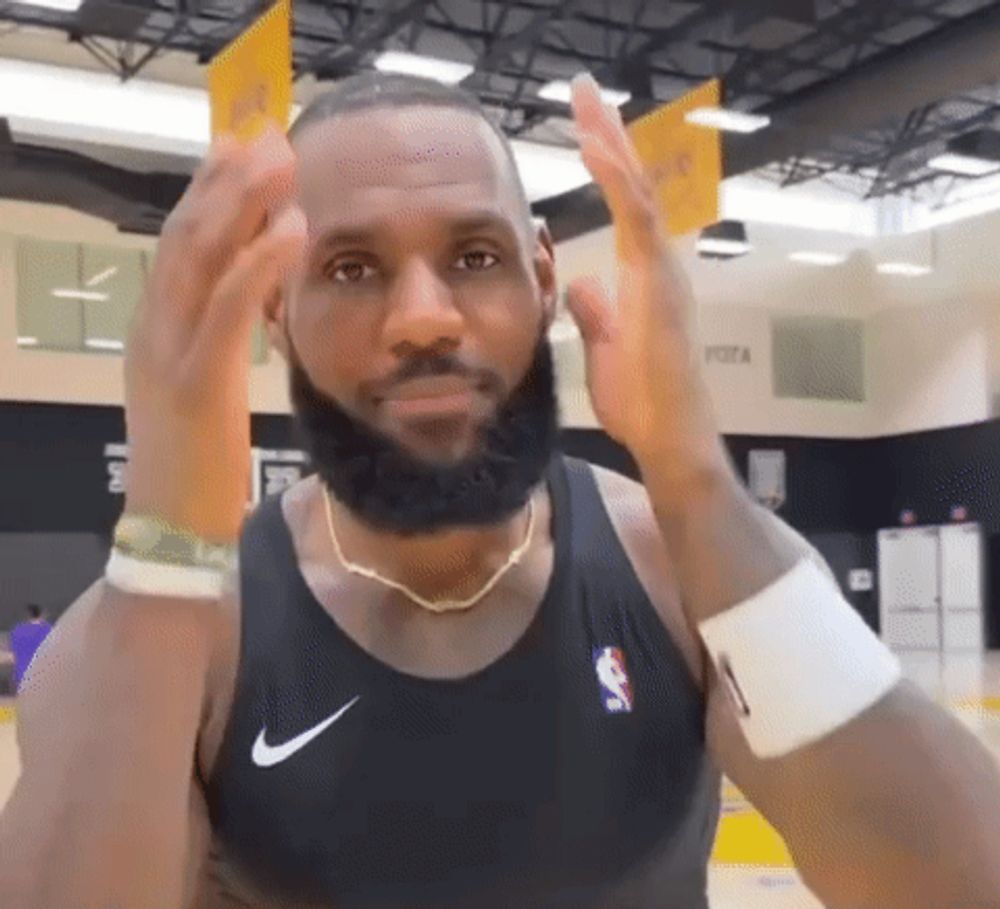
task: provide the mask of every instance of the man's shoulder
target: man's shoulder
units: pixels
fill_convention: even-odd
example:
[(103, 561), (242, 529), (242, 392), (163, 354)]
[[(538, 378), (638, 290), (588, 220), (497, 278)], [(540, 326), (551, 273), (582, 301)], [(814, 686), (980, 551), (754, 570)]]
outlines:
[(620, 533), (660, 536), (647, 492), (642, 483), (617, 470), (580, 458), (567, 458), (568, 462), (589, 470), (593, 477), (599, 494), (616, 530)]
[(703, 678), (703, 661), (699, 643), (685, 616), (676, 572), (657, 522), (649, 496), (643, 484), (617, 471), (589, 462), (583, 462), (589, 467), (613, 528), (649, 601), (681, 652), (694, 679), (701, 686)]

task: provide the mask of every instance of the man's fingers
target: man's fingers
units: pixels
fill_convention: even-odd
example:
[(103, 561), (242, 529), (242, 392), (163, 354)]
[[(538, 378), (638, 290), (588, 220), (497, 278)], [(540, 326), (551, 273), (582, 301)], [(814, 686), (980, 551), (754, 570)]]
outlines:
[(615, 223), (619, 254), (626, 257), (655, 255), (662, 246), (659, 230), (659, 220), (651, 185), (640, 162), (634, 146), (625, 129), (619, 113), (601, 101), (597, 84), (590, 76), (576, 77), (573, 83), (573, 107), (582, 159), (600, 188), (611, 211)]
[(187, 240), (199, 262), (211, 267), (227, 259), (256, 236), (262, 228), (269, 213), (276, 213), (290, 200), (295, 188), (295, 156), (286, 138), (275, 130), (267, 133), (232, 160), (232, 166), (222, 168), (214, 179), (205, 182), (203, 195), (198, 201), (197, 223), (192, 225)]
[[(289, 202), (295, 190), (295, 158), (287, 139), (276, 130), (271, 130), (249, 146), (239, 146), (225, 140), (218, 142), (182, 201), (165, 224), (161, 241), (161, 255), (183, 257), (183, 262), (171, 263), (172, 269), (184, 268), (193, 289), (207, 290), (240, 249), (258, 235), (264, 226), (269, 212), (277, 212)], [(192, 292), (191, 297), (205, 299), (205, 293)]]
[(572, 107), (578, 130), (591, 134), (604, 143), (612, 156), (619, 157), (624, 167), (640, 182), (645, 176), (645, 170), (634, 144), (626, 129), (619, 108), (602, 101), (598, 84), (589, 74), (581, 74), (574, 79), (572, 89)]
[(589, 136), (583, 136), (580, 147), (582, 160), (597, 183), (611, 211), (617, 235), (619, 254), (627, 258), (657, 254), (662, 246), (657, 211), (652, 198), (637, 186), (633, 177), (618, 158), (608, 154), (604, 146)]
[(194, 172), (190, 185), (191, 189), (197, 193), (203, 184), (213, 181), (229, 164), (233, 157), (239, 154), (244, 146), (232, 135), (224, 134), (214, 138), (204, 159)]
[(592, 275), (572, 280), (568, 286), (566, 300), (569, 311), (579, 329), (585, 345), (589, 346), (610, 341), (616, 333), (615, 318), (609, 296), (600, 280)]
[(290, 206), (276, 217), (269, 227), (235, 256), (232, 263), (215, 288), (192, 340), (187, 368), (196, 373), (203, 369), (210, 374), (214, 363), (225, 368), (226, 361), (234, 362), (248, 355), (247, 348), (253, 327), (267, 301), (280, 291), (283, 280), (299, 262), (305, 246), (307, 229), (305, 216), (297, 206)]

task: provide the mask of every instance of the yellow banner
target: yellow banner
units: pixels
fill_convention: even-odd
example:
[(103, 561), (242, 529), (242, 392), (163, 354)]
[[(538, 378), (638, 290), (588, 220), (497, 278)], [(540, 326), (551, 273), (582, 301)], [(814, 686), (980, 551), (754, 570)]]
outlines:
[(287, 127), (291, 109), (292, 93), (291, 0), (279, 0), (271, 8), (213, 58), (208, 68), (208, 79), (211, 107), (211, 130), (213, 138), (223, 133), (229, 133), (244, 141), (250, 141), (260, 134), (269, 122), (274, 122), (284, 131)]
[(721, 106), (721, 82), (715, 79), (630, 124), (628, 128), (642, 161), (655, 182), (657, 199), (666, 229), (670, 235), (679, 236), (701, 229), (720, 220), (720, 186), (722, 178), (722, 150), (720, 133), (716, 130), (688, 124), (684, 116), (696, 108)]

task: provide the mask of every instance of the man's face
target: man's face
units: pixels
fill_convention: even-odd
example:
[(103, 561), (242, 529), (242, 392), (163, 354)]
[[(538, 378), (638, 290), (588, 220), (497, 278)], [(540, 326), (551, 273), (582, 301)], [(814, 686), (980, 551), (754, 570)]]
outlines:
[[(540, 423), (553, 408), (550, 354), (544, 335), (554, 313), (555, 283), (550, 244), (533, 233), (501, 144), (485, 122), (467, 112), (431, 107), (365, 110), (309, 125), (296, 140), (300, 202), (309, 223), (309, 246), (305, 263), (286, 294), (284, 319), (296, 412), (312, 437), (337, 427), (338, 445), (350, 434), (359, 444), (349, 451), (312, 442), (314, 460), (343, 475), (344, 459), (368, 451), (385, 461), (371, 476), (428, 471), (434, 484), (410, 484), (413, 495), (448, 492), (441, 479), (484, 469), (483, 459), (497, 463), (530, 453), (504, 450), (514, 445), (523, 450), (534, 420), (540, 446), (551, 444)], [(480, 514), (453, 514), (456, 518), (488, 520), (486, 503)], [(447, 523), (446, 508), (435, 523)]]

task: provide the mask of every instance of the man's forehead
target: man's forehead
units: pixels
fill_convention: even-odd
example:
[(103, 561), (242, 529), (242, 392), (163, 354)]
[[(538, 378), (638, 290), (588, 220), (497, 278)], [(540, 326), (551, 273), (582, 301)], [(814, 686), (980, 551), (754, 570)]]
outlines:
[(318, 234), (326, 227), (358, 225), (362, 219), (377, 223), (390, 215), (395, 219), (407, 212), (413, 217), (420, 211), (437, 220), (459, 220), (470, 210), (492, 210), (514, 224), (518, 221), (522, 206), (513, 168), (499, 139), (481, 117), (465, 111), (425, 106), (368, 110), (335, 116), (308, 126), (294, 142), (299, 159), (298, 178), (301, 203)]
[(294, 144), (298, 155), (300, 176), (307, 181), (314, 178), (342, 180), (356, 186), (421, 179), (421, 173), (451, 177), (457, 182), (498, 182), (509, 179), (510, 165), (499, 139), (481, 118), (467, 111), (422, 105), (396, 108), (375, 108), (341, 114), (308, 125)]

